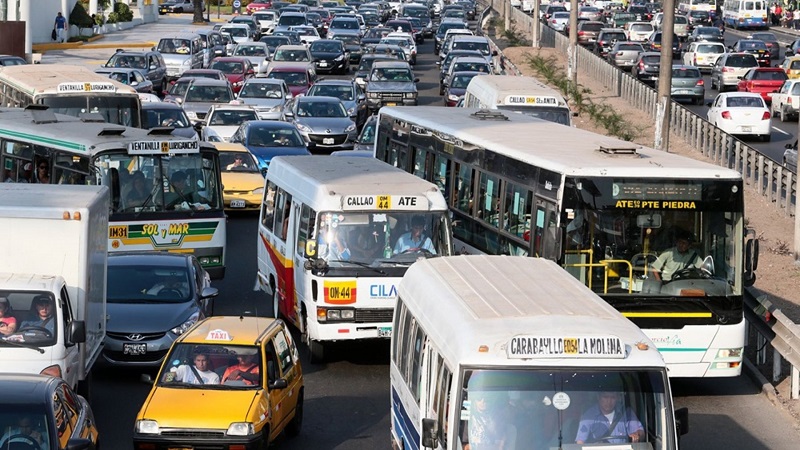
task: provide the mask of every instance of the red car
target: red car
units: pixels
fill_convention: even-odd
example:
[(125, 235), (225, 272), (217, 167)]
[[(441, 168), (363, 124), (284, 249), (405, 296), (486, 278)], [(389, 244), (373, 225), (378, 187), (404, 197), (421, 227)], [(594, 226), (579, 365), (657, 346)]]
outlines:
[(266, 77), (276, 79), (280, 79), (284, 80), (293, 97), (300, 95), (305, 95), (310, 87), (316, 80), (316, 73), (312, 66), (306, 63), (300, 63), (296, 64), (290, 64), (282, 65), (270, 68)]
[(213, 60), (208, 68), (221, 71), (230, 83), (234, 93), (238, 93), (246, 80), (254, 76), (255, 70), (252, 64), (248, 59), (240, 57), (218, 57)]
[(775, 91), (779, 90), (788, 76), (782, 68), (778, 67), (760, 67), (751, 69), (740, 79), (737, 86), (737, 90), (741, 92), (748, 92), (759, 93), (767, 103), (771, 103), (771, 94)]
[(246, 11), (246, 14), (250, 15), (254, 12), (268, 9), (272, 7), (272, 0), (268, 0), (266, 1), (255, 1), (250, 3), (245, 7)]

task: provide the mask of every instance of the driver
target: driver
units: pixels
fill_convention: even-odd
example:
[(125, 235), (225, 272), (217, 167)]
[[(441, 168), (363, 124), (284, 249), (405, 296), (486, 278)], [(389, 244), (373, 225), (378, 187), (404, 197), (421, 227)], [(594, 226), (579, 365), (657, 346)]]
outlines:
[[(0, 448), (18, 448), (13, 444), (18, 443), (23, 445), (32, 441), (37, 443), (40, 448), (45, 448), (44, 436), (40, 428), (34, 426), (34, 420), (29, 416), (24, 415), (19, 418), (16, 426), (7, 428), (0, 441)], [(30, 448), (22, 446), (21, 448)]]
[(576, 440), (576, 444), (604, 442), (605, 443), (613, 443), (640, 442), (644, 437), (643, 426), (632, 410), (617, 405), (621, 393), (616, 391), (602, 391), (597, 394), (597, 404), (587, 409), (581, 417)]
[(20, 326), (20, 330), (29, 327), (38, 327), (47, 329), (52, 334), (54, 331), (53, 308), (53, 301), (48, 295), (39, 295), (34, 298), (32, 303), (37, 315), (34, 319), (23, 321)]
[(653, 273), (656, 280), (663, 281), (672, 281), (674, 274), (688, 268), (700, 268), (702, 264), (702, 260), (699, 256), (696, 251), (690, 249), (691, 238), (691, 234), (684, 231), (677, 233), (675, 246), (663, 252), (652, 265)]
[(425, 219), (421, 216), (414, 216), (411, 221), (411, 230), (401, 235), (395, 245), (393, 252), (395, 254), (425, 250), (436, 255), (431, 239), (425, 235), (424, 231), (425, 227)]

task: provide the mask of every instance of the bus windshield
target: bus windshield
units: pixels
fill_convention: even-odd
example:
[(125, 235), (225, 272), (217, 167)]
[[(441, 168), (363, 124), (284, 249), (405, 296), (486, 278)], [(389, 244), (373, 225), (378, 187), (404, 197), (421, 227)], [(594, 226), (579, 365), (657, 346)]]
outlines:
[(567, 108), (560, 107), (528, 106), (498, 105), (498, 109), (520, 113), (541, 119), (565, 125), (570, 125), (571, 111)]
[[(565, 268), (595, 291), (608, 296), (633, 294), (637, 296), (684, 295), (689, 283), (705, 298), (742, 294), (742, 281), (736, 274), (742, 270), (738, 258), (741, 245), (734, 237), (741, 235), (743, 205), (736, 193), (743, 187), (735, 181), (654, 180), (650, 179), (568, 178), (564, 193), (564, 205), (566, 216)], [(607, 260), (606, 269), (589, 266)]]
[(98, 184), (107, 185), (114, 194), (112, 213), (135, 213), (146, 212), (167, 214), (173, 211), (221, 211), (223, 207), (218, 193), (219, 189), (217, 181), (219, 172), (215, 159), (211, 153), (164, 155), (129, 155), (125, 152), (102, 153), (96, 157), (94, 164), (97, 168)]
[(99, 113), (106, 122), (131, 127), (140, 127), (139, 98), (134, 96), (122, 96), (118, 94), (105, 95), (93, 93), (85, 95), (41, 95), (40, 100), (41, 104), (48, 106), (52, 112), (77, 117), (81, 114), (88, 113)]
[(450, 253), (445, 247), (449, 230), (446, 226), (446, 215), (444, 211), (428, 212), (324, 212), (319, 214), (317, 228), (317, 251), (318, 257), (327, 261), (332, 269), (336, 267), (351, 267), (355, 265), (367, 265), (374, 267), (408, 266), (420, 257), (427, 258)]
[[(459, 437), (462, 445), (481, 442), (488, 448), (499, 448), (504, 443), (525, 443), (525, 448), (578, 448), (575, 444), (589, 444), (593, 447), (621, 448), (619, 444), (626, 444), (626, 448), (674, 449), (674, 437), (671, 410), (663, 371), (652, 370), (613, 370), (591, 371), (546, 368), (546, 369), (465, 370), (463, 388), (456, 403), (459, 407)], [(610, 431), (607, 416), (613, 412), (615, 425)], [(642, 447), (631, 447), (631, 440), (642, 443)]]

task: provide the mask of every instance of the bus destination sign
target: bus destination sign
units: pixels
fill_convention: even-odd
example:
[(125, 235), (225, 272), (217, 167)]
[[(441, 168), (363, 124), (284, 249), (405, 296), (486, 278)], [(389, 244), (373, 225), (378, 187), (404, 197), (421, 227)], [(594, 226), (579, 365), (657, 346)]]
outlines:
[(116, 88), (113, 83), (107, 82), (67, 82), (58, 84), (57, 89), (57, 93), (91, 92), (102, 93), (112, 93), (116, 92)]
[(136, 141), (128, 144), (128, 154), (132, 155), (176, 154), (180, 154), (199, 153), (200, 143), (196, 140), (172, 140), (168, 141)]
[(682, 201), (702, 201), (702, 184), (671, 184), (667, 183), (661, 184), (615, 182), (612, 186), (612, 196), (616, 199), (623, 199)]
[(584, 336), (572, 337), (550, 336), (520, 335), (512, 337), (506, 346), (506, 351), (508, 359), (559, 358), (605, 358), (620, 359), (625, 358), (625, 347), (618, 336)]
[(508, 105), (533, 105), (554, 106), (558, 106), (558, 98), (551, 96), (530, 96), (510, 95), (506, 97), (505, 102)]

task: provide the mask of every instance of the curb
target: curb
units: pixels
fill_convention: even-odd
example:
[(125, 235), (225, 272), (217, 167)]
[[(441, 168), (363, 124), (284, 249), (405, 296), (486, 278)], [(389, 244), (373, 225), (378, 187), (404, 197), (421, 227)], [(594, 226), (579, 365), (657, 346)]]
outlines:
[(84, 49), (93, 49), (126, 48), (147, 48), (156, 46), (158, 44), (155, 42), (136, 42), (132, 43), (128, 42), (118, 42), (116, 43), (87, 44), (80, 47)]
[(781, 405), (782, 402), (776, 389), (766, 378), (753, 364), (750, 360), (743, 358), (743, 372), (753, 381), (756, 386), (760, 388), (762, 393), (775, 405)]
[(105, 38), (105, 34), (91, 37), (86, 41), (63, 43), (56, 43), (36, 44), (32, 45), (32, 51), (36, 53), (43, 53), (54, 50), (79, 49), (97, 49), (120, 48), (136, 48), (153, 47), (157, 44), (154, 42), (123, 42), (93, 43)]

